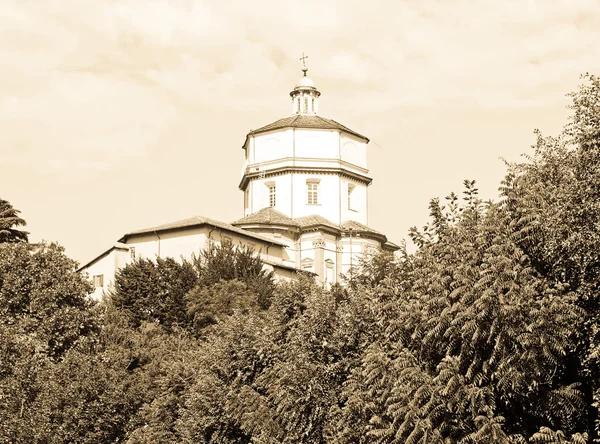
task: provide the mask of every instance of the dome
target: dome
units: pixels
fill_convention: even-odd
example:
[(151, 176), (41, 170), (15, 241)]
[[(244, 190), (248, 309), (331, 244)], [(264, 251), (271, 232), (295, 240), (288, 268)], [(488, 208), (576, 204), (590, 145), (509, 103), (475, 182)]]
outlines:
[(292, 100), (293, 109), (292, 111), (294, 115), (302, 114), (303, 115), (316, 115), (318, 112), (318, 100), (320, 93), (316, 88), (312, 80), (307, 75), (308, 68), (305, 65), (302, 69), (303, 75), (298, 81), (293, 89), (290, 93)]
[(297, 87), (314, 87), (313, 81), (308, 77), (305, 74), (298, 82), (296, 86)]

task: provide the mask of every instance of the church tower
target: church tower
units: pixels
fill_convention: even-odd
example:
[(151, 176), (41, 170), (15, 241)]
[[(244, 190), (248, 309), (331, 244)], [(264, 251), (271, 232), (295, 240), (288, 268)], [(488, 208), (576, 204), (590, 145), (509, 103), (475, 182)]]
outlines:
[(244, 142), (245, 159), (240, 187), (244, 194), (244, 215), (252, 214), (264, 208), (271, 207), (291, 218), (307, 216), (312, 214), (321, 215), (337, 225), (348, 219), (367, 224), (368, 187), (373, 180), (367, 176), (367, 138), (333, 120), (319, 116), (319, 98), (321, 94), (307, 75), (307, 68), (303, 67), (303, 76), (290, 93), (293, 107), (292, 115), (250, 132)]
[(368, 226), (368, 188), (372, 181), (367, 171), (367, 150), (368, 138), (333, 120), (321, 116), (319, 106), (320, 92), (309, 77), (304, 55), (302, 75), (291, 92), (292, 114), (248, 133), (242, 147), (245, 155), (239, 187), (244, 192), (244, 217), (230, 224), (202, 216), (198, 216), (126, 233), (112, 246), (82, 266), (80, 270), (93, 277), (95, 291), (92, 297), (100, 299), (111, 286), (119, 269), (139, 258), (171, 257), (178, 260), (196, 255), (214, 242), (230, 242), (237, 246), (251, 247), (259, 254), (264, 266), (272, 270), (279, 279), (292, 279), (299, 270), (311, 273), (326, 286), (343, 281), (350, 276), (360, 257), (370, 249), (394, 251), (400, 247), (388, 241), (386, 236)]
[(360, 254), (369, 246), (394, 250), (398, 247), (388, 242), (384, 235), (368, 227), (368, 188), (373, 180), (368, 176), (367, 161), (368, 138), (333, 120), (320, 115), (319, 102), (321, 94), (307, 74), (308, 69), (304, 63), (301, 77), (291, 92), (292, 114), (248, 133), (242, 147), (245, 155), (239, 187), (244, 193), (244, 218), (233, 223), (242, 229), (290, 241), (289, 255), (295, 257), (296, 267), (316, 272), (326, 282), (337, 282), (341, 273), (347, 272), (353, 263), (355, 254)]

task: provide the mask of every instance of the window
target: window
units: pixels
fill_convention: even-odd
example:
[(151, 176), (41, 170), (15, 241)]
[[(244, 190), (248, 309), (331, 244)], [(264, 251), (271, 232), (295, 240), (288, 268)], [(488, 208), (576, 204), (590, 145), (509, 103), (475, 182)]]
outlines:
[(318, 203), (318, 189), (319, 183), (317, 182), (307, 182), (307, 204), (310, 205), (317, 205)]
[(304, 258), (301, 262), (301, 266), (303, 270), (311, 271), (313, 267), (314, 263), (314, 261), (312, 258), (306, 257), (308, 258)]
[(95, 275), (93, 278), (94, 287), (98, 288), (104, 286), (103, 283), (103, 275)]
[(316, 99), (312, 98), (312, 110), (313, 114), (315, 110), (315, 100)]
[(304, 102), (304, 112), (308, 113), (308, 99), (309, 98), (305, 97)]
[(353, 195), (356, 187), (354, 184), (348, 184), (348, 209), (351, 210), (356, 210), (355, 205), (355, 199)]
[(334, 283), (334, 262), (330, 259), (326, 259), (325, 262), (325, 268), (326, 266), (325, 275), (325, 282), (329, 283), (330, 284)]
[(298, 98), (297, 101), (297, 113), (300, 113), (300, 98)]
[(130, 258), (133, 260), (135, 260), (136, 256), (135, 247), (133, 246), (131, 247), (130, 248)]
[(275, 184), (273, 184), (268, 186), (269, 192), (269, 206), (271, 207), (275, 207), (276, 205), (276, 188)]

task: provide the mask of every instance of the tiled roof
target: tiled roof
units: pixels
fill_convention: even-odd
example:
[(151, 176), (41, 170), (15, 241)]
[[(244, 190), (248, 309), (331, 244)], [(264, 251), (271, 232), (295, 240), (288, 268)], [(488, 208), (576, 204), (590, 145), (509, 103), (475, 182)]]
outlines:
[(314, 227), (326, 227), (341, 233), (346, 232), (351, 230), (356, 233), (369, 234), (379, 237), (382, 237), (385, 241), (384, 246), (389, 249), (396, 250), (401, 248), (392, 242), (388, 241), (386, 236), (382, 233), (358, 222), (350, 220), (338, 225), (324, 217), (319, 215), (312, 215), (294, 218), (290, 218), (284, 214), (270, 207), (261, 209), (257, 212), (236, 221), (232, 224), (241, 226), (255, 224), (281, 225), (306, 229)]
[(296, 272), (303, 271), (301, 268), (297, 268), (294, 266), (288, 265), (281, 263), (269, 260), (263, 259), (261, 259), (264, 264), (266, 264), (270, 265), (274, 267), (281, 268)]
[(348, 220), (350, 221), (343, 222), (341, 226), (343, 230), (351, 230), (360, 232), (369, 233), (380, 235), (384, 235), (383, 234), (373, 229), (355, 221)]
[(177, 229), (186, 228), (204, 225), (209, 225), (218, 228), (236, 233), (245, 236), (254, 238), (273, 244), (283, 246), (288, 246), (281, 242), (268, 238), (264, 236), (247, 231), (227, 223), (200, 216), (196, 216), (190, 218), (145, 229), (133, 231), (126, 234), (119, 241), (124, 241), (128, 236), (143, 234), (173, 230)]
[(248, 135), (251, 135), (276, 129), (291, 128), (296, 128), (333, 129), (342, 130), (365, 140), (368, 142), (368, 138), (356, 132), (333, 120), (315, 115), (295, 115), (280, 119), (272, 123), (257, 129), (250, 131)]
[(358, 233), (371, 234), (385, 237), (382, 233), (358, 222), (354, 221), (347, 221), (338, 225), (324, 217), (316, 214), (294, 218), (290, 218), (284, 214), (270, 207), (261, 209), (257, 212), (236, 221), (231, 224), (236, 225), (264, 224), (273, 225), (280, 225), (305, 228), (324, 226), (339, 232), (352, 230)]
[(297, 222), (301, 228), (306, 228), (314, 226), (325, 226), (339, 231), (340, 226), (334, 223), (322, 216), (318, 215), (308, 215), (310, 216), (305, 216), (292, 219)]
[(398, 245), (390, 241), (387, 241), (384, 245), (385, 248), (395, 251), (400, 249), (401, 247)]
[(264, 224), (282, 225), (289, 226), (299, 227), (298, 223), (284, 214), (270, 207), (262, 209), (255, 213), (249, 215), (232, 223), (232, 225)]
[(292, 219), (299, 224), (301, 228), (306, 228), (316, 226), (325, 226), (336, 230), (342, 232), (351, 230), (357, 233), (370, 234), (382, 237), (387, 241), (387, 237), (382, 233), (358, 222), (354, 221), (344, 221), (341, 225), (337, 225), (331, 221), (319, 215), (312, 215)]

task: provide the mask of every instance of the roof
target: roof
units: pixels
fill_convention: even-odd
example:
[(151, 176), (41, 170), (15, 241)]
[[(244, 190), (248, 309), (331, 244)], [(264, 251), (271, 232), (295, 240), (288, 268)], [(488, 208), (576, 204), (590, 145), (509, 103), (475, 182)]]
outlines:
[(324, 217), (316, 214), (295, 218), (291, 218), (280, 212), (270, 207), (266, 207), (253, 214), (247, 216), (232, 223), (232, 225), (280, 225), (294, 227), (304, 229), (315, 227), (325, 227), (339, 232), (350, 231), (384, 238), (387, 243), (389, 248), (399, 248), (397, 245), (387, 241), (387, 237), (382, 233), (356, 221), (349, 220), (344, 222), (340, 225), (338, 225)]
[(334, 223), (322, 216), (318, 215), (311, 215), (295, 218), (294, 219), (298, 224), (302, 228), (306, 228), (316, 226), (323, 226), (331, 228), (338, 231), (340, 230), (340, 226)]
[(395, 251), (401, 249), (401, 246), (398, 245), (390, 241), (388, 241), (384, 244), (384, 248)]
[(233, 221), (232, 225), (264, 224), (282, 225), (289, 226), (299, 227), (299, 224), (295, 220), (276, 210), (271, 207), (267, 207), (234, 222)]
[(377, 235), (383, 235), (382, 233), (375, 230), (367, 226), (355, 221), (350, 220), (342, 223), (341, 228), (344, 230), (351, 230), (359, 232), (376, 234)]
[(124, 242), (129, 236), (182, 229), (186, 228), (197, 227), (204, 225), (208, 225), (239, 234), (243, 236), (254, 238), (274, 245), (278, 245), (284, 247), (288, 247), (285, 243), (239, 228), (230, 224), (208, 218), (201, 216), (196, 216), (190, 218), (153, 227), (143, 229), (130, 232), (124, 235), (119, 241)]
[(247, 135), (252, 135), (273, 130), (287, 128), (329, 129), (342, 130), (362, 139), (369, 141), (367, 137), (356, 132), (333, 120), (315, 115), (295, 115), (280, 119), (272, 123), (255, 130), (251, 130)]
[(109, 248), (94, 258), (78, 268), (78, 272), (85, 268), (91, 265), (114, 250), (122, 250), (126, 251), (129, 250), (129, 246), (125, 244), (120, 242), (116, 242)]
[(269, 260), (263, 259), (261, 257), (261, 261), (265, 264), (270, 265), (276, 268), (280, 268), (295, 272), (297, 272), (304, 271), (300, 268), (296, 268), (295, 266), (288, 265), (281, 263)]

